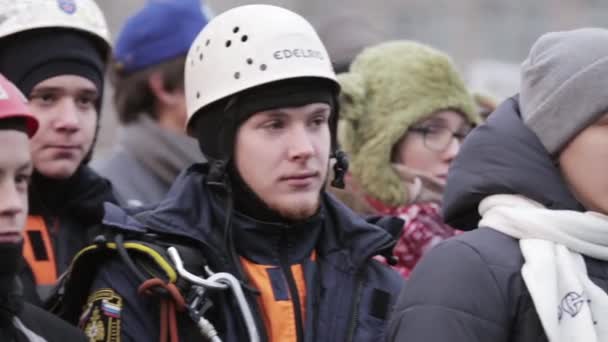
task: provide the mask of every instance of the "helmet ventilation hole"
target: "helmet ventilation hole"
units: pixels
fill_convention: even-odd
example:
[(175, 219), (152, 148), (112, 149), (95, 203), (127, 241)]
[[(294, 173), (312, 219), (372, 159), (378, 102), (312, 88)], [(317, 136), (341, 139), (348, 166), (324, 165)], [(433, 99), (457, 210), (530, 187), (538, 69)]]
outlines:
[(246, 42), (248, 40), (248, 36), (247, 35), (243, 35), (241, 38), (242, 43), (243, 42)]
[(260, 66), (260, 70), (263, 71), (265, 71), (267, 69), (267, 65), (265, 64), (261, 64)]
[(253, 64), (253, 60), (250, 58), (249, 57), (246, 61), (248, 65), (252, 65)]
[(235, 72), (234, 77), (235, 79), (239, 79), (240, 77), (240, 72)]
[(227, 40), (225, 44), (226, 47), (230, 47), (231, 45), (231, 40)]
[(235, 34), (239, 32), (239, 27), (238, 26), (233, 28), (233, 33), (235, 33)]
[(208, 39), (207, 38), (205, 45), (208, 46), (209, 46), (209, 45), (211, 41)]

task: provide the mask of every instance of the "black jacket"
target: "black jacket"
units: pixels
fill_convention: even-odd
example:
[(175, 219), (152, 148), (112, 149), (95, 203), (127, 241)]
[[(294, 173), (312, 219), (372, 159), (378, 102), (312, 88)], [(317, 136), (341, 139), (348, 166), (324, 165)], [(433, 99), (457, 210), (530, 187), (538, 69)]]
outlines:
[(35, 341), (30, 337), (37, 336), (42, 338), (48, 342), (69, 342), (87, 341), (86, 337), (81, 331), (49, 313), (39, 308), (28, 303), (25, 303), (20, 314), (13, 318), (9, 321), (5, 320), (0, 321), (0, 341), (7, 342), (28, 342)]
[[(422, 341), (445, 342), (476, 341), (511, 342), (535, 342), (547, 340), (529, 293), (521, 276), (521, 270), (524, 260), (517, 240), (489, 228), (479, 228), (442, 243), (429, 252), (417, 266), (402, 292), (389, 324), (389, 341)], [(568, 189), (557, 168), (539, 140), (523, 123), (520, 117), (517, 97), (504, 102), (484, 125), (476, 129), (466, 140), (450, 171), (444, 202), (444, 216), (448, 224), (467, 230), (474, 229), (480, 218), (477, 209), (481, 199), (494, 194), (520, 194), (543, 204), (551, 209), (583, 210)], [(604, 290), (608, 289), (608, 263), (586, 257), (587, 268), (591, 280)]]
[[(49, 179), (37, 173), (34, 174), (30, 188), (29, 195), (30, 208), (29, 217), (41, 217), (46, 225), (51, 242), (58, 276), (66, 270), (75, 254), (89, 243), (96, 230), (100, 225), (103, 214), (103, 203), (108, 202), (116, 203), (112, 188), (111, 183), (97, 174), (87, 166), (81, 166), (73, 176), (66, 180), (55, 180)], [(37, 284), (34, 275), (35, 269), (26, 263), (21, 275), (26, 300), (37, 305), (48, 296), (52, 285)], [(36, 236), (29, 234), (26, 227), (25, 239), (29, 239), (29, 243), (24, 248), (36, 246), (40, 249), (40, 243), (35, 242)], [(52, 253), (43, 247), (44, 251), (34, 251), (34, 257), (43, 259)]]
[[(383, 339), (386, 331), (386, 319), (403, 284), (403, 279), (389, 267), (373, 260), (373, 256), (392, 251), (395, 241), (386, 231), (367, 222), (329, 195), (324, 195), (321, 213), (311, 220), (289, 226), (255, 220), (236, 211), (233, 212), (233, 225), (236, 253), (253, 262), (273, 266), (280, 259), (289, 264), (295, 264), (298, 255), (309, 255), (314, 248), (318, 257), (313, 261), (302, 261), (307, 288), (306, 317), (304, 327), (304, 341), (370, 341)], [(169, 236), (185, 238), (199, 246), (212, 270), (238, 274), (223, 243), (222, 230), (226, 215), (224, 203), (206, 182), (207, 172), (205, 165), (194, 165), (183, 173), (176, 181), (164, 200), (152, 209), (130, 214), (115, 206), (107, 206), (104, 223), (108, 228), (125, 233), (146, 231), (161, 234), (160, 241)], [(121, 300), (120, 333), (123, 341), (158, 341), (158, 299), (136, 295), (140, 283), (122, 263), (112, 260), (101, 265), (93, 286), (93, 291), (111, 288)], [(216, 309), (208, 316), (217, 327), (223, 341), (243, 341), (247, 339), (237, 308), (221, 292), (213, 298)], [(189, 341), (187, 334), (197, 331), (192, 322), (186, 321), (181, 340)], [(260, 310), (256, 296), (247, 290), (247, 297), (255, 311)], [(265, 330), (258, 315), (258, 328), (265, 341)], [(281, 266), (285, 278), (289, 280), (289, 273)], [(277, 322), (289, 318), (273, 317)], [(196, 336), (192, 340), (199, 341), (202, 337)], [(94, 321), (84, 321), (85, 326)]]
[(20, 255), (21, 246), (14, 248), (4, 244), (0, 250), (2, 270), (0, 274), (0, 342), (40, 342), (44, 341), (51, 342), (86, 341), (85, 337), (79, 330), (49, 313), (29, 303), (25, 303), (22, 296), (20, 283), (15, 276), (19, 263), (16, 259)]

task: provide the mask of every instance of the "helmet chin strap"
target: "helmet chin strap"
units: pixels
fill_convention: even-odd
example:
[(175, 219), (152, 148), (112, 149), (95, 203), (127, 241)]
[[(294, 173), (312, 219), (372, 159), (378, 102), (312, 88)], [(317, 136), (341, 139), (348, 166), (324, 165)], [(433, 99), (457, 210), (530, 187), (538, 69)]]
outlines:
[(207, 178), (207, 184), (214, 186), (218, 186), (226, 190), (227, 184), (228, 186), (227, 179), (227, 162), (223, 160), (209, 160), (209, 170)]
[(333, 167), (334, 171), (334, 178), (331, 183), (332, 186), (340, 189), (344, 189), (345, 185), (344, 178), (348, 170), (349, 165), (348, 158), (345, 152), (339, 149), (337, 149), (332, 153), (332, 157), (336, 159), (336, 162)]

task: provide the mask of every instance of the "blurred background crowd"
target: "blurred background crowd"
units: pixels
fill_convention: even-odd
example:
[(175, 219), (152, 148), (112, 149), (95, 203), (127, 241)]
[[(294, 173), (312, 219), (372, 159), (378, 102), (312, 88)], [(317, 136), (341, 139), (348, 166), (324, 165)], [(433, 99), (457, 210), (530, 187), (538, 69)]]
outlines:
[[(301, 14), (309, 20), (319, 32), (337, 67), (348, 64), (363, 47), (394, 39), (415, 40), (442, 50), (452, 57), (470, 88), (501, 100), (517, 92), (519, 84), (519, 65), (525, 58), (533, 42), (542, 34), (549, 31), (564, 30), (585, 26), (604, 26), (608, 3), (595, 0), (539, 0), (535, 1), (465, 0), (458, 1), (440, 0), (379, 0), (375, 1), (357, 0), (335, 0), (331, 1), (313, 0), (268, 0), (263, 3), (281, 6)], [(118, 120), (113, 108), (110, 82), (106, 82), (108, 96), (104, 97), (103, 111), (100, 138), (94, 157), (105, 157), (110, 153), (117, 136)], [(145, 0), (97, 1), (107, 18), (114, 41), (126, 19), (145, 4)], [(214, 15), (236, 6), (255, 3), (260, 1), (226, 0), (207, 0), (200, 3), (210, 15)]]

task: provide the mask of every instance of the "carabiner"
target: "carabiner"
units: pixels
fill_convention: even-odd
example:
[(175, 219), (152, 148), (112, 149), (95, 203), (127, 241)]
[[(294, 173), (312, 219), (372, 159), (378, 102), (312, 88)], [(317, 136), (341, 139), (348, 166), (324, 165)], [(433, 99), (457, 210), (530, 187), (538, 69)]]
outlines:
[(220, 273), (215, 273), (208, 278), (208, 280), (225, 284), (231, 289), (237, 300), (238, 305), (248, 330), (249, 338), (251, 342), (259, 342), (260, 340), (257, 328), (250, 306), (246, 299), (240, 283), (236, 277), (229, 273), (225, 272), (218, 272)]
[(177, 271), (179, 275), (194, 284), (207, 288), (219, 290), (223, 290), (228, 288), (227, 284), (223, 284), (216, 282), (207, 280), (191, 273), (186, 270), (183, 265), (183, 262), (179, 253), (175, 247), (169, 247), (167, 250), (170, 257), (175, 265)]

